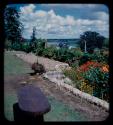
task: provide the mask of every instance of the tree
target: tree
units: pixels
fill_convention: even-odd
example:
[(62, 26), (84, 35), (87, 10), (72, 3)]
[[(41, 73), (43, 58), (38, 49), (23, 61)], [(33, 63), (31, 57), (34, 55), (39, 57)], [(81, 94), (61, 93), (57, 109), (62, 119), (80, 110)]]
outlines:
[(14, 44), (20, 44), (21, 40), (22, 33), (21, 35), (22, 31), (22, 29), (23, 27), (19, 20), (20, 16), (18, 12), (15, 7), (8, 7), (8, 5), (5, 9), (4, 14), (4, 24), (5, 34), (5, 38), (10, 41), (11, 41), (11, 45), (14, 46)]
[(103, 46), (104, 47), (109, 48), (109, 39), (107, 37), (104, 41)]
[(90, 31), (88, 31), (84, 32), (81, 36), (80, 34), (80, 42), (79, 40), (80, 47), (84, 52), (85, 50), (85, 43), (86, 45), (86, 49), (88, 53), (93, 53), (94, 49), (97, 48), (101, 49), (104, 41), (105, 37), (100, 35), (99, 33)]
[(33, 27), (33, 31), (31, 37), (31, 39), (29, 47), (30, 47), (30, 51), (34, 51), (36, 48), (36, 29), (37, 28)]
[(36, 27), (33, 27), (33, 30), (31, 38), (31, 43), (33, 43), (36, 39)]

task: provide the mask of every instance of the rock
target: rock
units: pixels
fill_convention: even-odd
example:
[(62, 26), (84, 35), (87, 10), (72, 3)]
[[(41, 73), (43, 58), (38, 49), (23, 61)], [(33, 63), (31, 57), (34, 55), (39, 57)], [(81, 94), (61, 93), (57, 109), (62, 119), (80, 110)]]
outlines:
[(31, 67), (32, 69), (32, 71), (33, 69), (35, 73), (37, 73), (42, 74), (46, 72), (44, 66), (42, 64), (34, 63), (33, 63)]

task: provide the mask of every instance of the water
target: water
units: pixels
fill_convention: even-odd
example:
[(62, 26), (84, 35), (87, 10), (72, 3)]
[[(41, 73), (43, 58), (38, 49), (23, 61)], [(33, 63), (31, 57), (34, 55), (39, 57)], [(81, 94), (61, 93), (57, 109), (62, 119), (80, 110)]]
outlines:
[(59, 43), (62, 43), (60, 42), (65, 43), (66, 42), (68, 44), (69, 48), (77, 47), (79, 45), (77, 43), (79, 39), (47, 39), (47, 41), (48, 45), (52, 45), (58, 47)]

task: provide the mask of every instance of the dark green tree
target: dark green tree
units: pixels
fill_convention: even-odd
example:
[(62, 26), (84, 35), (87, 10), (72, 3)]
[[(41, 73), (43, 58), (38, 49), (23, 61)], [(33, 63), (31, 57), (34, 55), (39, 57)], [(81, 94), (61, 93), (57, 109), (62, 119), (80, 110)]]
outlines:
[(33, 30), (31, 38), (31, 43), (33, 43), (36, 39), (36, 27), (33, 27)]
[(5, 9), (4, 14), (4, 26), (5, 34), (5, 38), (10, 41), (12, 46), (13, 46), (12, 49), (14, 46), (16, 44), (21, 44), (22, 29), (23, 27), (19, 20), (20, 16), (18, 12), (15, 7), (8, 7), (8, 5)]
[(103, 45), (103, 43), (105, 39), (105, 37), (100, 35), (99, 33), (90, 31), (88, 31), (84, 32), (81, 36), (80, 34), (80, 42), (79, 40), (80, 47), (84, 52), (85, 50), (85, 42), (86, 44), (86, 49), (88, 53), (93, 53), (94, 49), (97, 48), (101, 49)]
[(109, 48), (109, 38), (107, 38), (104, 40), (103, 47)]
[(36, 27), (33, 27), (32, 35), (31, 36), (31, 40), (29, 46), (30, 53), (31, 51), (34, 52), (35, 50), (37, 45), (36, 32)]

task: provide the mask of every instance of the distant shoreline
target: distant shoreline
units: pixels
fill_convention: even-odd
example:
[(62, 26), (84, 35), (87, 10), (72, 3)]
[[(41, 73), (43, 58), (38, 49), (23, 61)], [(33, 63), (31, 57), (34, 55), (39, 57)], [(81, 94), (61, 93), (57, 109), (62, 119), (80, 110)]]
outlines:
[[(75, 38), (76, 39), (71, 38), (73, 39), (41, 39), (42, 40), (46, 40), (48, 45), (52, 45), (58, 47), (59, 43), (62, 43), (60, 42), (65, 43), (65, 41), (68, 45), (70, 49), (70, 46), (72, 48), (77, 46), (77, 42), (81, 39)], [(30, 39), (24, 39), (27, 40), (29, 43), (30, 41)], [(40, 39), (36, 39), (39, 40), (40, 40)]]

